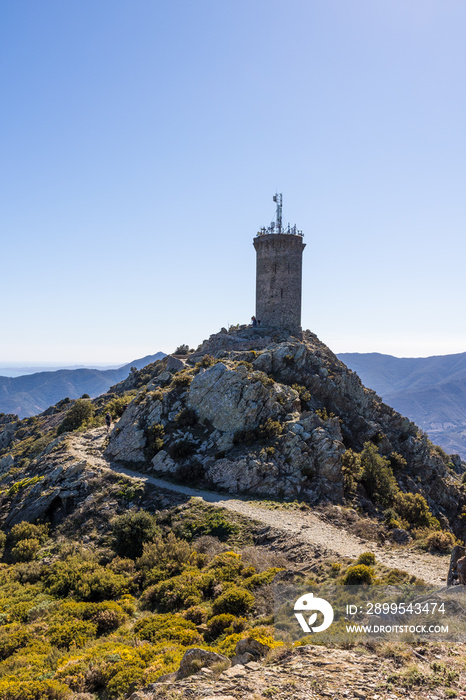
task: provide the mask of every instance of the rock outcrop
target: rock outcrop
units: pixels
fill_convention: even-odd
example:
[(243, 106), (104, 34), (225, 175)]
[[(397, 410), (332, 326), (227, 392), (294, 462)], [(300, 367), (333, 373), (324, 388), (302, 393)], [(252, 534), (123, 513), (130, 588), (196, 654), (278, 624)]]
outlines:
[(140, 391), (111, 435), (107, 453), (110, 458), (145, 465), (152, 471), (169, 474), (181, 480), (201, 479), (218, 489), (318, 503), (322, 499), (340, 503), (344, 495), (343, 453), (350, 448), (359, 453), (367, 441), (376, 444), (380, 454), (386, 458), (401, 457), (407, 466), (396, 474), (401, 491), (418, 492), (425, 496), (433, 512), (453, 522), (463, 507), (465, 500), (460, 481), (466, 465), (454, 463), (411, 422), (383, 403), (373, 391), (364, 387), (356, 374), (345, 366), (317, 337), (307, 330), (300, 339), (283, 332), (272, 337), (262, 330), (244, 328), (228, 333), (223, 330), (206, 341), (184, 361), (163, 360), (149, 384)]

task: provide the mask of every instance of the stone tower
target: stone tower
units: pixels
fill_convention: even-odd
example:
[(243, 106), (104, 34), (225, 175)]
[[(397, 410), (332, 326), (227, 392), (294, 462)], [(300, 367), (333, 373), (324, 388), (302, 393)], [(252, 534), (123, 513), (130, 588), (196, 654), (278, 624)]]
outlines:
[(296, 229), (296, 225), (285, 228), (282, 223), (282, 194), (276, 194), (273, 199), (277, 206), (276, 215), (276, 221), (272, 222), (269, 228), (262, 228), (257, 234), (253, 242), (257, 254), (256, 277), (256, 318), (261, 327), (272, 327), (293, 330), (301, 330), (302, 259), (302, 254), (305, 246), (302, 232)]

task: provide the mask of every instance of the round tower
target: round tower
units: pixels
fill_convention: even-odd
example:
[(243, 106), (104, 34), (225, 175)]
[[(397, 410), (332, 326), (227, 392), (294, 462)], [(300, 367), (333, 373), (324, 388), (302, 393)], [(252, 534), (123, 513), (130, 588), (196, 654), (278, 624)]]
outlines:
[(257, 254), (256, 275), (256, 318), (261, 327), (272, 327), (293, 330), (301, 330), (302, 259), (302, 254), (305, 246), (302, 232), (296, 229), (296, 225), (284, 227), (282, 223), (282, 194), (276, 194), (273, 199), (277, 206), (276, 215), (276, 221), (272, 222), (269, 228), (262, 228), (257, 234), (253, 242)]

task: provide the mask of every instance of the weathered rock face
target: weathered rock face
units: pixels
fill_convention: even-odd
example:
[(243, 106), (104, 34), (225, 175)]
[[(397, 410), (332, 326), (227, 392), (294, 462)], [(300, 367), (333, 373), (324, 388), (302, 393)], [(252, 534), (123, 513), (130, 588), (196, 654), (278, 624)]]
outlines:
[(138, 405), (133, 402), (128, 407), (118, 423), (118, 427), (112, 432), (112, 439), (106, 453), (110, 458), (125, 462), (145, 462), (146, 458), (144, 452), (146, 441), (144, 430), (140, 428), (140, 413)]
[[(298, 394), (288, 387), (274, 385), (271, 389), (264, 385), (265, 376), (258, 372), (256, 376), (248, 374), (246, 367), (241, 366), (237, 369), (229, 369), (224, 363), (220, 362), (195, 376), (189, 388), (188, 403), (197, 413), (201, 420), (209, 420), (218, 431), (229, 432), (254, 428), (269, 418), (276, 419), (285, 415), (287, 411), (295, 409), (300, 406)], [(283, 401), (283, 405), (277, 402), (279, 397)]]
[[(389, 457), (396, 453), (406, 459), (407, 467), (396, 476), (401, 490), (423, 493), (435, 513), (452, 521), (466, 502), (459, 482), (466, 465), (457, 462), (447, 467), (448, 458), (434, 447), (415, 425), (384, 404), (376, 394), (362, 385), (358, 377), (308, 330), (300, 339), (281, 332), (273, 336), (262, 330), (242, 329), (232, 333), (222, 332), (213, 336), (182, 364), (164, 361), (144, 393), (135, 398), (111, 436), (107, 454), (114, 459), (148, 463), (156, 472), (167, 473), (183, 480), (202, 477), (218, 489), (289, 498), (300, 498), (312, 503), (326, 498), (338, 503), (343, 497), (342, 455), (349, 447), (359, 453), (367, 441), (376, 444), (381, 455)], [(147, 441), (151, 430), (157, 431), (160, 439), (151, 446)]]

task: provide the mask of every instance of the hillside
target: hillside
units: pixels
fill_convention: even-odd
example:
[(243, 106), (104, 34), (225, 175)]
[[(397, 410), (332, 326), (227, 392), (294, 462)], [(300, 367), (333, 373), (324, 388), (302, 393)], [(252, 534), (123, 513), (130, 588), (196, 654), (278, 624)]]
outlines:
[[(465, 685), (463, 643), (413, 638), (348, 640), (338, 634), (329, 641), (303, 636), (296, 641), (285, 629), (280, 635), (274, 627), (274, 585), (345, 586), (363, 577), (369, 586), (445, 582), (451, 547), (466, 536), (465, 464), (434, 446), (414, 424), (391, 409), (309, 331), (299, 337), (243, 329), (215, 334), (185, 358), (169, 356), (136, 371), (96, 399), (62, 400), (39, 415), (19, 420), (14, 416), (0, 416), (0, 700), (142, 700), (212, 698), (234, 700), (359, 698), (376, 696), (380, 700), (459, 697)], [(458, 597), (455, 617), (466, 625), (466, 601)], [(108, 411), (115, 420), (108, 435), (103, 420)]]
[(464, 459), (466, 455), (466, 353), (422, 358), (399, 358), (377, 353), (344, 353), (337, 356), (360, 376), (365, 385), (373, 389), (390, 405), (402, 414), (407, 416), (429, 434), (432, 440), (444, 448), (447, 452), (460, 454)]
[(86, 369), (66, 369), (54, 371), (46, 371), (15, 377), (0, 377), (0, 413), (15, 414), (22, 418), (36, 415), (66, 397), (75, 399), (85, 394), (94, 397), (106, 392), (112, 385), (126, 378), (133, 366), (139, 369), (162, 358), (164, 353), (157, 354), (135, 360), (117, 369), (108, 370)]

